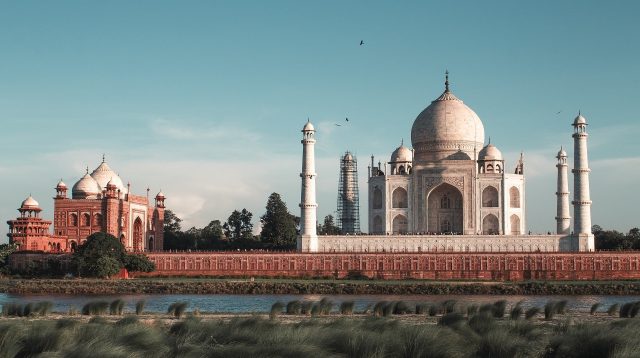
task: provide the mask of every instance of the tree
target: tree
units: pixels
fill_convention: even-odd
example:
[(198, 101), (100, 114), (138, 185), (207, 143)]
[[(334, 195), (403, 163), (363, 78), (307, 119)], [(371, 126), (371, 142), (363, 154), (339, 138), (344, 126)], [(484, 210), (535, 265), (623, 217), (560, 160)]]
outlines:
[(167, 232), (172, 233), (177, 233), (181, 231), (181, 225), (182, 219), (181, 219), (174, 214), (172, 210), (167, 209), (164, 213), (164, 229), (165, 235)]
[(249, 240), (253, 239), (252, 231), (253, 227), (251, 221), (253, 214), (245, 209), (242, 209), (242, 211), (234, 210), (223, 227), (225, 234), (230, 241)]
[(98, 260), (103, 257), (112, 257), (122, 264), (126, 256), (126, 252), (124, 247), (117, 238), (112, 235), (102, 232), (98, 232), (89, 236), (85, 242), (81, 245), (78, 248), (74, 254), (74, 258), (77, 262), (78, 268), (82, 275), (97, 276), (95, 272), (98, 272)]
[(153, 272), (156, 268), (154, 263), (148, 259), (147, 255), (139, 254), (130, 254), (126, 256), (124, 264), (125, 268), (130, 272)]
[(340, 233), (340, 229), (335, 224), (334, 217), (330, 214), (326, 216), (325, 215), (324, 221), (322, 225), (319, 225), (319, 231), (318, 229), (319, 234), (328, 235), (339, 235)]
[(280, 195), (274, 192), (268, 198), (266, 206), (266, 212), (261, 218), (262, 228), (260, 236), (262, 241), (274, 244), (280, 246), (286, 246), (295, 245), (297, 233), (296, 227), (295, 216), (289, 213), (285, 203), (282, 200)]
[(73, 255), (73, 260), (79, 272), (84, 276), (105, 278), (116, 274), (124, 267), (131, 268), (131, 271), (139, 271), (150, 272), (156, 268), (145, 255), (128, 255), (124, 247), (117, 238), (112, 235), (102, 232), (91, 234), (84, 243), (80, 245)]
[(0, 273), (8, 273), (8, 268), (7, 266), (8, 262), (8, 258), (13, 252), (17, 251), (18, 246), (15, 244), (0, 244)]
[(202, 249), (211, 249), (224, 238), (223, 226), (220, 220), (212, 220), (209, 224), (202, 229), (200, 233), (200, 241), (197, 246)]

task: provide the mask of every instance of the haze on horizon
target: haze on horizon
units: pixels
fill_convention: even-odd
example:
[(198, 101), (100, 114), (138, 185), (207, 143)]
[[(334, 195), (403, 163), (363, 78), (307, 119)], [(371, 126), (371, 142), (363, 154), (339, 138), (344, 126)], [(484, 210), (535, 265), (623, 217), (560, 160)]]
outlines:
[[(347, 149), (358, 155), (362, 229), (367, 231), (367, 168), (372, 154), (383, 163), (400, 143), (410, 144), (410, 130), (415, 117), (443, 91), (444, 71), (449, 70), (452, 91), (479, 115), (491, 140), (503, 153), (507, 170), (512, 172), (521, 150), (525, 156), (527, 223), (532, 232), (553, 232), (555, 226), (556, 154), (562, 144), (573, 155), (571, 123), (580, 109), (588, 121), (593, 224), (624, 231), (640, 225), (635, 205), (640, 199), (637, 183), (640, 172), (640, 123), (635, 106), (640, 100), (639, 27), (635, 18), (640, 9), (640, 2), (544, 1), (525, 3), (504, 1), (410, 2), (352, 1), (304, 2), (294, 1), (115, 1), (2, 2), (0, 14), (0, 126), (3, 135), (0, 144), (0, 221), (16, 218), (18, 205), (30, 193), (42, 204), (44, 218), (52, 219), (54, 188), (61, 177), (70, 188), (89, 169), (96, 168), (105, 152), (108, 163), (137, 194), (165, 192), (168, 207), (184, 219), (184, 227), (202, 227), (215, 218), (224, 222), (232, 210), (246, 208), (258, 219), (271, 192), (280, 192), (292, 213), (299, 215), (301, 154), (300, 130), (309, 117), (317, 128), (318, 220), (336, 210), (339, 158)], [(0, 225), (1, 242), (6, 242), (7, 224)]]

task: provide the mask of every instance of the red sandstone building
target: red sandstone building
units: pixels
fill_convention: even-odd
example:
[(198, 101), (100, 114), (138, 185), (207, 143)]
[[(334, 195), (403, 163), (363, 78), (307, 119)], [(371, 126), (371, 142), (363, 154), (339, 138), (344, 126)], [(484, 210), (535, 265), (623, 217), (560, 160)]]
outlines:
[[(41, 210), (37, 201), (30, 196), (24, 201), (19, 209), (20, 215), (17, 219), (8, 221), (10, 242), (17, 244), (20, 250), (54, 252), (70, 252), (85, 241), (88, 236), (96, 232), (105, 232), (118, 237), (127, 250), (136, 252), (151, 251), (161, 251), (163, 247), (164, 203), (165, 197), (161, 191), (156, 195), (154, 205), (151, 205), (148, 194), (145, 196), (130, 194), (130, 185), (124, 186), (120, 177), (107, 164), (103, 158), (102, 162), (90, 175), (88, 171), (72, 188), (71, 198), (68, 197), (66, 184), (60, 181), (56, 187), (56, 195), (54, 199), (54, 219), (52, 223), (39, 217)], [(53, 234), (49, 229), (53, 222)]]

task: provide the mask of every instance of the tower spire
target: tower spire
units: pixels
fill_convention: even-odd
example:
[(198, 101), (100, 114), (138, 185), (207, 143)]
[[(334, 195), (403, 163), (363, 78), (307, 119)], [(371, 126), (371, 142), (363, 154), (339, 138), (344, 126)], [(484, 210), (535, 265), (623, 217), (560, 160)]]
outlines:
[(450, 92), (449, 87), (449, 73), (447, 69), (445, 72), (445, 92)]

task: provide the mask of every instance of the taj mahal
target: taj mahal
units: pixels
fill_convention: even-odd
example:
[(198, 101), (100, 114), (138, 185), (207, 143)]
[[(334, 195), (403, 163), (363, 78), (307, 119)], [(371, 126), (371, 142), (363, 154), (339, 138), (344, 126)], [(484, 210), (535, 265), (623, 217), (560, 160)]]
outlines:
[(522, 153), (513, 168), (506, 168), (501, 151), (492, 143), (485, 144), (485, 129), (479, 116), (451, 91), (447, 72), (444, 92), (417, 116), (411, 130), (411, 149), (402, 144), (393, 151), (388, 161), (376, 164), (373, 155), (368, 170), (368, 213), (369, 235), (318, 236), (316, 232), (315, 164), (314, 147), (316, 141), (314, 125), (308, 121), (302, 131), (303, 152), (301, 198), (301, 232), (298, 242), (298, 250), (305, 252), (425, 252), (449, 251), (458, 252), (529, 252), (594, 251), (594, 244), (591, 225), (586, 119), (580, 113), (573, 121), (574, 156), (573, 229), (571, 223), (568, 181), (567, 152), (561, 148), (557, 155), (557, 232), (544, 235), (532, 235), (527, 232), (526, 219), (525, 161)]

